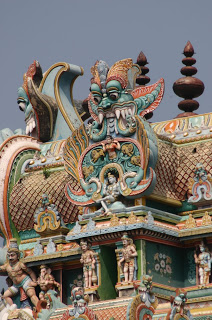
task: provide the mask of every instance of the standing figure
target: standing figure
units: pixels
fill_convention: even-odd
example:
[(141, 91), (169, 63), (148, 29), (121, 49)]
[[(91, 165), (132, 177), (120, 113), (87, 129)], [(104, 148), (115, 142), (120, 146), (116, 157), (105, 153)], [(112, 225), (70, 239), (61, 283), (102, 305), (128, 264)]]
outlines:
[(94, 254), (94, 251), (90, 249), (90, 248), (87, 241), (80, 240), (80, 244), (82, 252), (82, 253), (80, 261), (83, 265), (83, 273), (85, 281), (85, 288), (89, 288), (92, 286), (92, 282), (95, 285), (97, 281), (97, 277), (95, 271), (95, 266), (96, 262)]
[(117, 140), (113, 139), (113, 137), (109, 135), (108, 136), (107, 134), (106, 139), (107, 142), (103, 144), (102, 142), (103, 150), (104, 152), (108, 152), (109, 161), (110, 160), (112, 160), (116, 158), (117, 156), (116, 151), (117, 150), (115, 149), (120, 150), (120, 144)]
[[(118, 263), (119, 267), (123, 269), (122, 270), (124, 274), (124, 282), (132, 282), (134, 277), (134, 272), (136, 268), (135, 259), (136, 256), (137, 258), (137, 254), (135, 246), (131, 238), (129, 238), (127, 234), (124, 234), (122, 238), (123, 247), (121, 251), (122, 253), (122, 257)], [(122, 263), (124, 264), (123, 268), (122, 268)]]
[(51, 273), (51, 269), (49, 268), (45, 265), (41, 265), (40, 268), (40, 274), (37, 280), (37, 283), (40, 287), (41, 291), (39, 295), (40, 300), (44, 300), (44, 296), (46, 292), (47, 293), (48, 290), (55, 290), (57, 287), (60, 291), (60, 285), (57, 281), (56, 283), (54, 276)]
[[(20, 252), (17, 243), (17, 239), (11, 239), (9, 247), (7, 251), (7, 261), (4, 265), (0, 267), (0, 272), (7, 272), (8, 276), (12, 281), (12, 285), (5, 292), (3, 296), (7, 303), (11, 305), (13, 304), (11, 297), (15, 296), (20, 290), (21, 294), (24, 296), (24, 292), (30, 298), (35, 307), (39, 301), (36, 295), (34, 286), (37, 286), (36, 276), (34, 272), (23, 263), (20, 260)], [(22, 296), (20, 300), (25, 299)]]
[(206, 246), (205, 246), (203, 242), (199, 245), (200, 253), (197, 257), (197, 255), (196, 253), (194, 254), (195, 262), (198, 266), (199, 277), (200, 285), (204, 285), (202, 286), (209, 284), (209, 278), (211, 270), (211, 257)]

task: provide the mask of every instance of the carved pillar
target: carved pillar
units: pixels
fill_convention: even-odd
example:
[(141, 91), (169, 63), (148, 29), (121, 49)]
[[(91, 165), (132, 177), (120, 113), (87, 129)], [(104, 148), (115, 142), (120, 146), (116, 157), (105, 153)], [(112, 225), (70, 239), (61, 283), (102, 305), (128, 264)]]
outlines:
[(144, 240), (140, 240), (141, 254), (141, 259), (140, 263), (138, 267), (138, 269), (140, 272), (141, 277), (146, 274), (147, 274), (146, 265), (146, 241)]
[(116, 245), (117, 249), (115, 250), (116, 254), (117, 264), (117, 283), (120, 283), (121, 281), (121, 274), (120, 270), (121, 271), (118, 265), (118, 264), (120, 260), (122, 255), (121, 254), (121, 250), (123, 247), (122, 241), (118, 241), (117, 243), (116, 241)]

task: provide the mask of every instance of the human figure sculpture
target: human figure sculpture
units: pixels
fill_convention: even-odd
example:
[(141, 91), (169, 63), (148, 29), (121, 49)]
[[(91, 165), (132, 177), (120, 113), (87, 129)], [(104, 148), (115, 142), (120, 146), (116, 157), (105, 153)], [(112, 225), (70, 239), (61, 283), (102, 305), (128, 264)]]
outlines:
[(120, 150), (120, 144), (117, 140), (113, 139), (113, 137), (109, 135), (105, 137), (107, 142), (106, 143), (102, 143), (103, 149), (104, 152), (108, 152), (109, 161), (110, 160), (112, 160), (116, 158), (117, 156), (116, 151), (117, 150), (115, 149)]
[(107, 176), (108, 178), (108, 182), (104, 184), (103, 193), (103, 198), (99, 199), (99, 202), (101, 202), (101, 204), (106, 213), (107, 213), (111, 210), (109, 208), (111, 204), (115, 202), (117, 199), (120, 193), (119, 186), (116, 176), (113, 173), (109, 172)]
[(43, 246), (40, 242), (40, 240), (37, 240), (37, 244), (36, 242), (33, 252), (35, 257), (36, 256), (44, 254), (43, 253)]
[(87, 241), (83, 241), (83, 239), (80, 243), (82, 253), (80, 261), (83, 265), (83, 272), (85, 288), (89, 288), (93, 285), (91, 284), (96, 284), (97, 280), (95, 269), (96, 259), (95, 261), (94, 251), (90, 249), (90, 246), (89, 246)]
[(119, 209), (123, 209), (126, 207), (125, 206), (122, 202), (117, 199), (120, 195), (120, 188), (118, 179), (117, 174), (118, 176), (118, 171), (116, 174), (116, 171), (111, 170), (106, 174), (107, 178), (105, 182), (104, 181), (103, 190), (103, 197), (96, 200), (97, 203), (101, 203), (102, 207), (103, 210), (102, 210), (105, 215), (111, 213), (111, 210)]
[(195, 262), (198, 266), (199, 279), (200, 285), (204, 285), (202, 286), (209, 284), (209, 278), (211, 270), (211, 258), (210, 253), (209, 253), (207, 248), (204, 244), (204, 243), (199, 244), (200, 254), (199, 253), (198, 257), (196, 253), (194, 254)]
[(57, 281), (56, 283), (54, 276), (51, 273), (51, 269), (49, 268), (45, 265), (41, 265), (40, 268), (40, 274), (37, 280), (37, 283), (40, 287), (41, 291), (39, 295), (40, 300), (44, 300), (44, 296), (48, 291), (49, 290), (54, 290), (59, 289), (60, 291), (60, 285)]
[(46, 250), (47, 254), (48, 254), (56, 252), (56, 248), (55, 244), (52, 239), (53, 238), (50, 238), (48, 243), (47, 246), (47, 252)]
[(7, 251), (7, 261), (4, 265), (0, 267), (0, 272), (7, 272), (9, 277), (12, 281), (12, 286), (10, 286), (8, 290), (5, 291), (3, 297), (8, 304), (11, 305), (13, 304), (12, 297), (16, 295), (19, 291), (24, 296), (24, 292), (30, 299), (34, 306), (36, 306), (39, 300), (35, 292), (35, 286), (37, 286), (36, 276), (34, 272), (23, 263), (20, 260), (20, 252), (17, 243), (17, 239), (11, 239), (9, 247)]
[[(135, 257), (137, 257), (137, 254), (135, 246), (131, 238), (129, 238), (127, 234), (124, 234), (122, 238), (123, 247), (121, 251), (122, 255), (122, 257), (119, 261), (118, 264), (124, 274), (124, 282), (132, 282), (134, 279), (134, 273), (136, 266), (135, 261)], [(122, 266), (123, 263), (123, 268)]]

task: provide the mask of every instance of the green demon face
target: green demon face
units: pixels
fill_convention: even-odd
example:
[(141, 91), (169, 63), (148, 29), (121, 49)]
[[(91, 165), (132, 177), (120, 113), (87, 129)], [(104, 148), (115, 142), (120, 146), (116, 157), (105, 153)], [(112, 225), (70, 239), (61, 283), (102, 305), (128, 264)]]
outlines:
[(18, 90), (18, 97), (17, 102), (19, 106), (19, 109), (24, 112), (25, 116), (26, 128), (26, 135), (31, 135), (29, 136), (37, 137), (36, 126), (36, 120), (34, 112), (31, 104), (27, 95), (25, 91), (21, 86)]
[(105, 92), (101, 90), (99, 86), (95, 83), (91, 85), (91, 91), (95, 106), (92, 104), (97, 113), (99, 120), (100, 125), (104, 118), (113, 118), (121, 121), (123, 126), (127, 125), (126, 124), (126, 120), (127, 116), (133, 116), (136, 111), (136, 105), (132, 96), (132, 95), (122, 88), (120, 82), (116, 80), (112, 80), (107, 83)]
[(110, 69), (105, 61), (97, 61), (96, 63), (91, 69), (93, 76), (91, 80), (91, 92), (88, 98), (88, 104), (90, 113), (94, 121), (93, 126), (90, 126), (88, 132), (92, 140), (99, 141), (107, 135), (126, 136), (130, 136), (134, 134), (136, 129), (135, 116), (139, 115), (142, 116), (156, 108), (162, 98), (163, 90), (163, 79), (159, 80), (158, 83), (148, 87), (135, 87), (135, 78), (138, 71), (139, 67), (133, 64), (131, 59), (126, 59), (116, 62)]

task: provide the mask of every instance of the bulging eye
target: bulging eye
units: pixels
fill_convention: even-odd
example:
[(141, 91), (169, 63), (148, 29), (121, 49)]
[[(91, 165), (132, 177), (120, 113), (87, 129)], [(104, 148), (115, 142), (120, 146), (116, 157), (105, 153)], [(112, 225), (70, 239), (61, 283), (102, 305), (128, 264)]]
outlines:
[(112, 100), (117, 100), (119, 96), (119, 93), (117, 92), (113, 92), (109, 93), (109, 98)]
[(101, 100), (101, 97), (97, 95), (93, 96), (94, 100), (97, 104), (99, 104)]
[(26, 103), (24, 102), (18, 102), (19, 108), (21, 111), (25, 111), (26, 105)]

